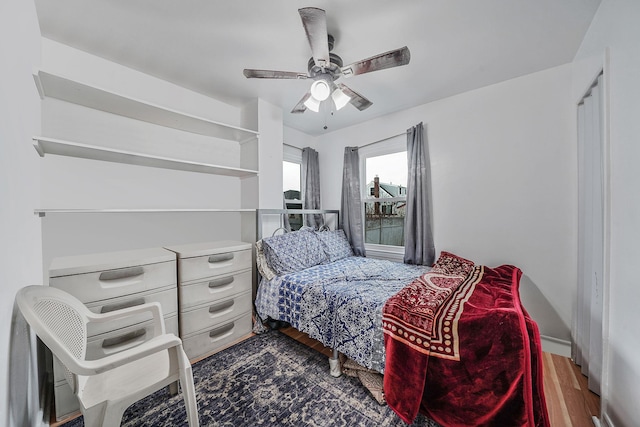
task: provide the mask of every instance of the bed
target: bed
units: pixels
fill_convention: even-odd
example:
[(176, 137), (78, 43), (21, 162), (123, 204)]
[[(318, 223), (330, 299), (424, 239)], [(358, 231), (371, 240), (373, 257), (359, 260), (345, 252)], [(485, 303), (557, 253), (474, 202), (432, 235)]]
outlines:
[(336, 374), (337, 353), (341, 353), (361, 366), (384, 374), (384, 392), (386, 401), (405, 422), (411, 423), (419, 413), (447, 426), (491, 425), (510, 426), (549, 426), (542, 386), (541, 346), (537, 327), (520, 302), (518, 288), (521, 272), (517, 267), (508, 265), (490, 268), (444, 251), (432, 268), (354, 256), (342, 230), (303, 230), (262, 238), (256, 244), (256, 259), (261, 277), (256, 296), (255, 307), (258, 318), (285, 322), (335, 350), (331, 370)]

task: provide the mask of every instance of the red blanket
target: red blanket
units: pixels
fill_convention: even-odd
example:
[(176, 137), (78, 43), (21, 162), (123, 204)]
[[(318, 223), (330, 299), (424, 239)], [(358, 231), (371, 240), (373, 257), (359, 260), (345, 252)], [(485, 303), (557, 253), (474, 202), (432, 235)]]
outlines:
[(541, 348), (538, 327), (521, 305), (518, 289), (521, 272), (517, 267), (506, 265), (495, 268), (474, 266), (472, 262), (444, 252), (432, 270), (418, 279), (387, 301), (383, 310), (383, 328), (385, 335), (386, 361), (384, 380), (384, 390), (387, 403), (406, 423), (411, 423), (419, 412), (445, 426), (549, 426), (543, 390)]

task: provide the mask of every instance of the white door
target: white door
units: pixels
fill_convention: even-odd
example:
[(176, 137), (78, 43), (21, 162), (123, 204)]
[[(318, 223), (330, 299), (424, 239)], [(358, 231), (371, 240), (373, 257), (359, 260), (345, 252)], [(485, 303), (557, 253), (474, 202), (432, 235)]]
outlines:
[(577, 319), (574, 333), (573, 356), (576, 363), (581, 366), (583, 374), (589, 376), (589, 389), (600, 395), (603, 349), (602, 331), (603, 319), (604, 232), (604, 158), (603, 154), (604, 140), (604, 119), (602, 74), (600, 75), (578, 106), (579, 202), (578, 283)]

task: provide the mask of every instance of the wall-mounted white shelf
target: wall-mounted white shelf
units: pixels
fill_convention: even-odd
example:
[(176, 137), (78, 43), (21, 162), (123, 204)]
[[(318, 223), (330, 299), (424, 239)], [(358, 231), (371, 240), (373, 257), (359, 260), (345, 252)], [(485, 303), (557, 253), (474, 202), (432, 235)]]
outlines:
[(34, 79), (41, 98), (50, 97), (85, 106), (91, 108), (167, 127), (218, 138), (241, 142), (257, 138), (259, 132), (218, 122), (119, 94), (108, 90), (82, 83), (40, 70), (34, 74)]
[(43, 218), (46, 214), (73, 213), (80, 213), (84, 214), (91, 213), (196, 213), (200, 212), (205, 213), (233, 213), (246, 212), (255, 213), (257, 209), (247, 208), (240, 208), (236, 209), (232, 208), (151, 208), (145, 209), (125, 208), (119, 209), (116, 208), (112, 209), (35, 209), (33, 213)]
[(259, 171), (182, 160), (114, 149), (44, 137), (33, 137), (34, 147), (41, 157), (49, 154), (113, 162), (186, 171), (238, 177), (256, 176)]

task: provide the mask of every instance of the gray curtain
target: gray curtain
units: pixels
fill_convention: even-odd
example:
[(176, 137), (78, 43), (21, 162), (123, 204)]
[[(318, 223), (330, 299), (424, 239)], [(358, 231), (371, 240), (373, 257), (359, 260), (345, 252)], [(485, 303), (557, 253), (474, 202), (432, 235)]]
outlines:
[(355, 255), (360, 256), (366, 256), (364, 244), (363, 228), (362, 207), (360, 187), (359, 156), (357, 147), (346, 147), (344, 156), (341, 204), (340, 227), (344, 232), (352, 247)]
[[(302, 172), (303, 209), (321, 209), (320, 192), (319, 160), (317, 151), (311, 148), (307, 147), (302, 149)], [(324, 223), (322, 215), (304, 215), (305, 221), (305, 225), (318, 229)]]
[(408, 264), (425, 265), (432, 265), (435, 259), (435, 252), (431, 222), (430, 165), (427, 145), (424, 137), (423, 122), (407, 130), (407, 147), (408, 167), (407, 198), (405, 220), (405, 247), (404, 262)]

